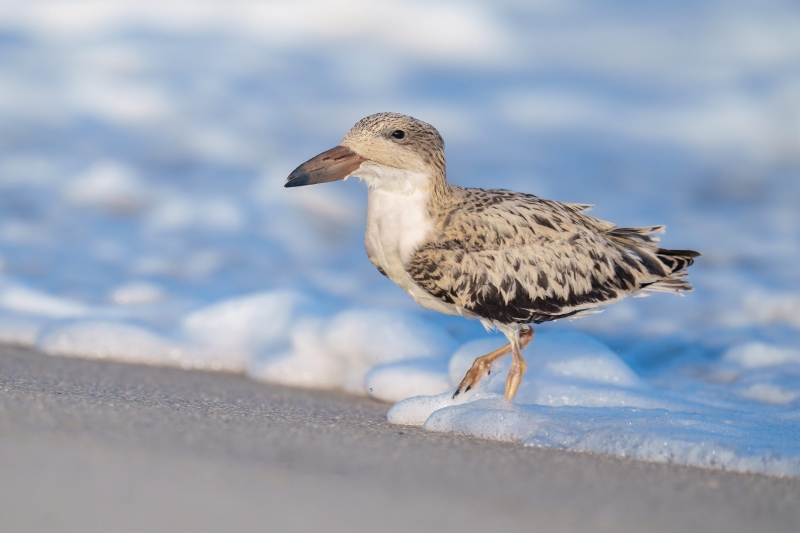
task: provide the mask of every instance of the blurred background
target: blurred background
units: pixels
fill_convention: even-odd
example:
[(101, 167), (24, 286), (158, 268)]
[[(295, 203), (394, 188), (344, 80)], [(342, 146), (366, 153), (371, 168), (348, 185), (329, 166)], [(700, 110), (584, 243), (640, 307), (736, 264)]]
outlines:
[[(623, 304), (571, 326), (590, 332), (633, 359), (660, 357), (666, 351), (712, 357), (742, 341), (797, 347), (800, 333), (800, 5), (791, 1), (592, 2), (575, 0), (413, 1), (68, 1), (5, 0), (0, 6), (0, 341), (33, 344), (54, 352), (100, 354), (90, 332), (107, 331), (106, 345), (133, 337), (176, 361), (184, 357), (181, 339), (236, 335), (236, 329), (212, 330), (220, 316), (242, 317), (241, 300), (281, 290), (292, 294), (250, 307), (252, 324), (283, 323), (266, 309), (292, 309), (289, 321), (312, 317), (310, 328), (342, 309), (392, 309), (413, 323), (419, 316), (456, 341), (481, 335), (479, 324), (425, 313), (373, 268), (362, 251), (366, 190), (358, 181), (284, 191), (283, 179), (304, 160), (335, 145), (358, 119), (379, 110), (407, 113), (437, 126), (447, 143), (448, 179), (458, 185), (513, 189), (565, 201), (596, 204), (593, 214), (621, 225), (667, 224), (664, 247), (696, 249), (704, 255), (691, 272), (697, 291), (683, 300), (663, 295)], [(47, 341), (49, 332), (87, 322), (116, 326)], [(196, 311), (230, 303), (205, 323)], [(243, 335), (263, 353), (266, 339), (251, 332)]]

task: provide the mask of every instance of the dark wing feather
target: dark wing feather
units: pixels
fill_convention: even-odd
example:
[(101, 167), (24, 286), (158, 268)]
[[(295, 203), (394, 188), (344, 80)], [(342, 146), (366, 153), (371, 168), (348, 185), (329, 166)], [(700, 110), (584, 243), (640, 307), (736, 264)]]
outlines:
[(621, 228), (582, 213), (588, 206), (548, 201), (534, 196), (508, 191), (473, 189), (457, 189), (458, 201), (448, 206), (437, 222), (436, 240), (421, 247), (405, 266), (409, 275), (430, 294), (448, 303), (457, 305), (481, 317), (502, 323), (537, 323), (571, 316), (614, 301), (641, 290), (674, 291), (691, 290), (691, 286), (682, 279), (697, 252), (664, 250), (657, 247), (651, 233), (664, 230), (658, 226), (646, 228)]

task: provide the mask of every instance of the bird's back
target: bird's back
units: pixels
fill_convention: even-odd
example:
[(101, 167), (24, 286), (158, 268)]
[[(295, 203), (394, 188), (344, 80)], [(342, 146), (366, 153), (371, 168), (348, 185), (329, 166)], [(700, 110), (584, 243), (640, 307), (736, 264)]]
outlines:
[(663, 227), (620, 228), (584, 213), (590, 206), (546, 200), (531, 195), (509, 191), (451, 187), (452, 192), (436, 210), (434, 239), (422, 246), (411, 258), (406, 267), (407, 272), (427, 292), (447, 303), (453, 304), (487, 320), (499, 323), (535, 323), (582, 314), (640, 291), (678, 292), (692, 290), (691, 285), (683, 279), (687, 274), (686, 269), (699, 254), (692, 251), (665, 250), (658, 247), (652, 233), (663, 232)]

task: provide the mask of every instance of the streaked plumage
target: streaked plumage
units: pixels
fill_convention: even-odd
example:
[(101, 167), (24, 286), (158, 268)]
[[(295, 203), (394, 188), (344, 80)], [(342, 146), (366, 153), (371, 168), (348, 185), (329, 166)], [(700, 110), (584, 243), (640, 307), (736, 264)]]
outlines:
[(408, 272), (426, 291), (447, 302), (459, 306), (480, 317), (501, 323), (538, 323), (582, 314), (640, 291), (679, 291), (692, 289), (683, 278), (696, 252), (660, 250), (651, 234), (664, 231), (660, 226), (644, 228), (619, 228), (583, 213), (589, 206), (549, 201), (530, 195), (501, 190), (463, 189), (454, 187), (449, 204), (438, 217), (434, 239), (420, 247), (407, 266)]
[(464, 188), (449, 184), (445, 177), (444, 143), (434, 127), (411, 117), (393, 113), (379, 113), (360, 120), (337, 147), (299, 166), (288, 178), (286, 187), (331, 181), (354, 175), (366, 181), (369, 187), (366, 244), (368, 257), (378, 269), (428, 309), (480, 319), (488, 327), (496, 327), (508, 336), (509, 345), (476, 361), (455, 394), (471, 388), (497, 358), (510, 352), (514, 355), (505, 396), (512, 400), (526, 367), (520, 351), (534, 336), (528, 324), (584, 315), (623, 298), (643, 292), (679, 292), (693, 289), (684, 279), (697, 251), (659, 249), (654, 233), (663, 233), (663, 226), (623, 229), (584, 213), (590, 206), (541, 199), (532, 195), (503, 190)]

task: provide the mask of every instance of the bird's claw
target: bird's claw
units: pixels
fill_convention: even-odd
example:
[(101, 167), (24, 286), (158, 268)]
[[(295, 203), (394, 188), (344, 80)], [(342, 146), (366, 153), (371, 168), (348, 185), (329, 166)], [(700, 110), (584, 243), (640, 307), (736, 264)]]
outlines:
[(460, 394), (470, 391), (480, 380), (484, 374), (488, 375), (490, 372), (488, 365), (481, 361), (476, 361), (466, 374), (459, 386), (453, 395), (453, 399)]
[[(459, 387), (455, 392), (452, 397), (454, 400), (456, 396), (457, 396), (462, 392), (461, 387)], [(464, 390), (463, 388), (463, 392), (467, 392), (472, 389), (472, 385), (468, 385)]]

